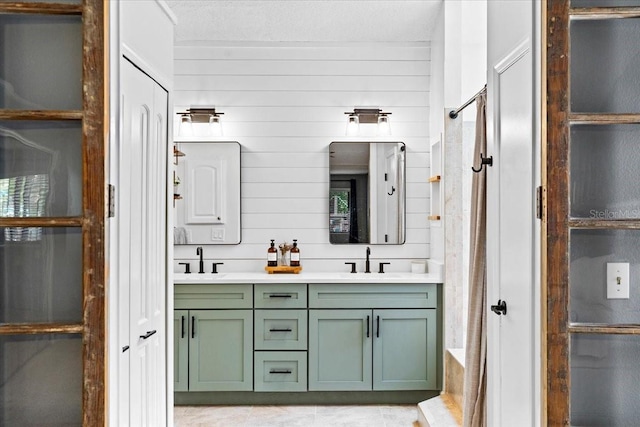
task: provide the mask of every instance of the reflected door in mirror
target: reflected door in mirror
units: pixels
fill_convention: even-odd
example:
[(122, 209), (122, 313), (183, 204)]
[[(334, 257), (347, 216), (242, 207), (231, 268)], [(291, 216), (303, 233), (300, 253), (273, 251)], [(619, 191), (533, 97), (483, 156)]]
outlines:
[(405, 239), (405, 145), (401, 142), (332, 142), (330, 148), (329, 234), (331, 244), (403, 244)]
[(176, 157), (175, 165), (174, 192), (177, 196), (174, 204), (176, 209), (174, 235), (174, 244), (240, 244), (240, 145), (236, 142), (179, 142), (177, 149), (182, 154)]

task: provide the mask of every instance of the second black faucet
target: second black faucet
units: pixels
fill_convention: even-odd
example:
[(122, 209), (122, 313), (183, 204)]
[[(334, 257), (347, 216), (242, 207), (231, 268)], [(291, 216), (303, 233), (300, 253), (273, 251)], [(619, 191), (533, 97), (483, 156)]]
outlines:
[(371, 252), (370, 247), (367, 247), (366, 250), (366, 254), (365, 269), (365, 273), (371, 273), (370, 268), (370, 254)]
[(198, 273), (200, 274), (204, 274), (204, 269), (203, 252), (203, 248), (198, 246), (196, 252), (199, 257), (199, 269)]

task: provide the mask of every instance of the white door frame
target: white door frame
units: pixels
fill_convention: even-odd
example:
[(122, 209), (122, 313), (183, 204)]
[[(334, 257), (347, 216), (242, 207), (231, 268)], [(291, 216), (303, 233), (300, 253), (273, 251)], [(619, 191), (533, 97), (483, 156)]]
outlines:
[[(522, 2), (522, 7), (531, 7), (532, 25), (532, 34), (521, 35), (519, 41), (510, 34), (510, 40), (502, 39), (502, 49), (509, 42), (508, 50), (500, 59), (488, 58), (488, 63), (487, 155), (493, 155), (494, 166), (487, 172), (487, 317), (488, 324), (487, 373), (487, 425), (494, 427), (513, 425), (514, 419), (502, 420), (509, 415), (509, 411), (504, 408), (514, 407), (503, 400), (502, 383), (520, 375), (528, 370), (529, 384), (520, 384), (526, 391), (527, 400), (524, 418), (517, 421), (519, 426), (542, 426), (541, 383), (541, 340), (540, 234), (541, 226), (540, 220), (535, 218), (535, 187), (540, 185), (541, 138), (540, 116), (540, 46), (539, 41), (540, 5), (534, 1)], [(501, 351), (509, 352), (509, 342), (500, 343), (499, 339), (504, 322), (510, 322), (509, 310), (506, 317), (498, 316), (490, 311), (490, 307), (503, 297), (500, 287), (499, 243), (500, 203), (511, 203), (500, 196), (501, 145), (510, 141), (497, 141), (501, 134), (500, 107), (500, 76), (520, 61), (526, 54), (531, 63), (531, 81), (523, 81), (523, 85), (529, 85), (531, 92), (531, 124), (532, 158), (521, 178), (531, 183), (531, 213), (520, 219), (532, 227), (526, 232), (530, 237), (530, 248), (522, 256), (529, 258), (532, 266), (529, 279), (533, 285), (530, 290), (512, 301), (511, 307), (517, 310), (524, 328), (523, 333), (529, 336), (525, 340), (528, 344), (528, 361), (524, 361), (518, 372), (503, 371)], [(490, 24), (495, 26), (499, 19), (507, 15), (489, 17)], [(508, 310), (510, 300), (506, 297)]]

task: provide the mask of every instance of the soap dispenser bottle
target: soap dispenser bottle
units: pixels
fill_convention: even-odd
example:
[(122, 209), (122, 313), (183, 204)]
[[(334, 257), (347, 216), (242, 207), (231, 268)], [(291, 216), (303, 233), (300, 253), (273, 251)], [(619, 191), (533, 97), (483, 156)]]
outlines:
[(290, 251), (290, 266), (297, 267), (301, 266), (300, 265), (300, 251), (298, 247), (297, 246), (297, 239), (293, 239), (293, 246)]
[(271, 239), (271, 243), (269, 249), (268, 247), (267, 260), (267, 266), (271, 267), (275, 267), (278, 265), (277, 260), (277, 250), (275, 247), (274, 239)]

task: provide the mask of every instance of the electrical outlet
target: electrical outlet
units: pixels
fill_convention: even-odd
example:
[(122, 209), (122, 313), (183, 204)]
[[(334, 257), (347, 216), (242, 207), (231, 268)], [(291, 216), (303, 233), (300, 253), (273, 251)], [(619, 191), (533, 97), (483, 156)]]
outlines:
[(211, 239), (212, 241), (216, 241), (223, 242), (225, 239), (225, 229), (223, 228), (219, 228), (215, 227), (213, 228), (212, 229), (211, 235)]
[(606, 278), (607, 294), (607, 299), (629, 299), (629, 263), (607, 263), (607, 274)]

